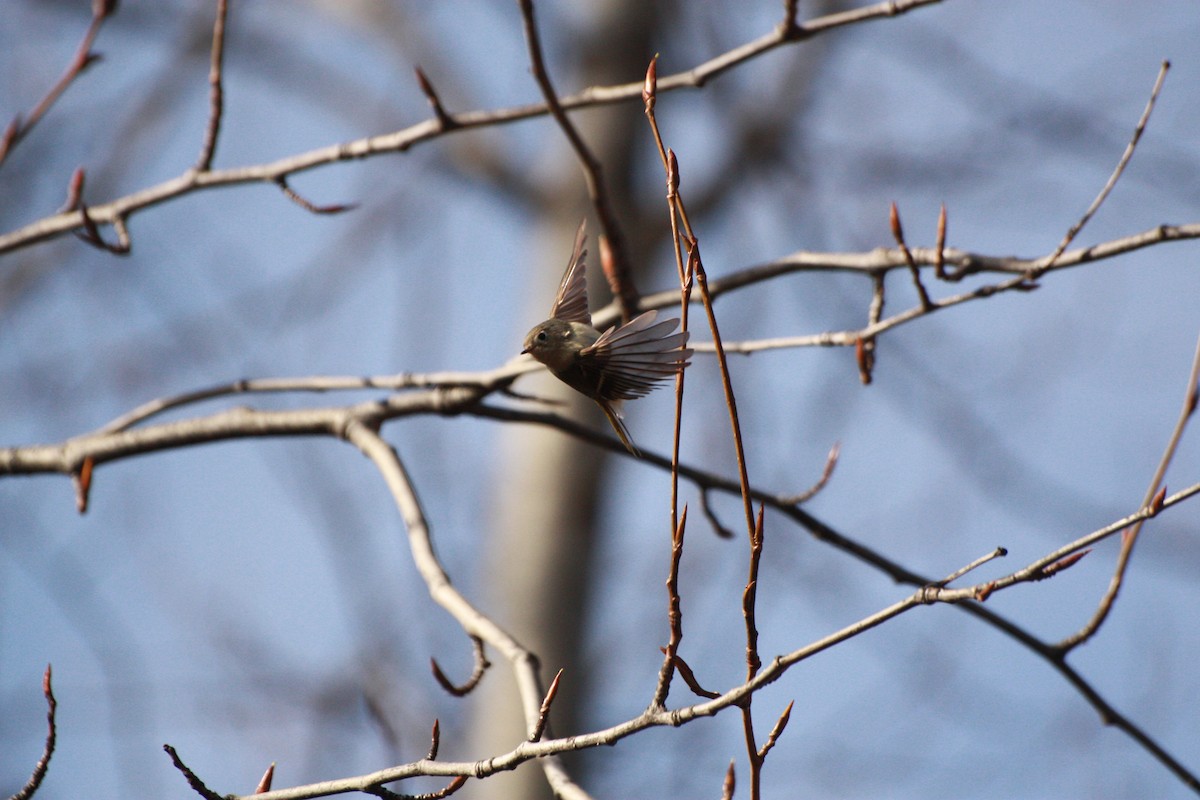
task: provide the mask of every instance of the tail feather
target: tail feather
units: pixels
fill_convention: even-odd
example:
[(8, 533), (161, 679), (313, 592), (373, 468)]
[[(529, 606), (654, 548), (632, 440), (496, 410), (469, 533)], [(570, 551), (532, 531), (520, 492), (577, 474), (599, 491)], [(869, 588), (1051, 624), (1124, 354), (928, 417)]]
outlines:
[(612, 427), (627, 450), (637, 458), (641, 458), (641, 453), (633, 443), (629, 432), (619, 414), (608, 401), (599, 398), (597, 402), (605, 414)]

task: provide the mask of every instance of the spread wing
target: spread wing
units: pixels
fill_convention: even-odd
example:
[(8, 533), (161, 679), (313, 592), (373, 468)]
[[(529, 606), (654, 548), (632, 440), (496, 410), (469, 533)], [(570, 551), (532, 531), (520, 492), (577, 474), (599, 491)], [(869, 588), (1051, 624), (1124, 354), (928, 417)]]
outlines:
[(572, 256), (559, 287), (551, 312), (551, 317), (570, 322), (578, 322), (591, 326), (591, 318), (588, 305), (585, 258), (586, 218), (581, 223), (577, 232)]
[(624, 325), (608, 329), (591, 345), (580, 351), (577, 363), (580, 370), (594, 379), (594, 397), (610, 400), (629, 399), (643, 396), (656, 387), (659, 382), (671, 378), (687, 366), (693, 351), (683, 347), (688, 338), (689, 332), (672, 333), (678, 325), (678, 319), (657, 321), (657, 311), (651, 309)]

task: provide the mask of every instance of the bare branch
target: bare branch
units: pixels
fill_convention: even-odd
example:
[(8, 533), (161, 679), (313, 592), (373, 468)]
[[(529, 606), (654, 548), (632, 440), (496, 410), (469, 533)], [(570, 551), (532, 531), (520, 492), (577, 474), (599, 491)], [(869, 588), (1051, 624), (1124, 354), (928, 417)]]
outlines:
[[(192, 192), (226, 186), (263, 182), (278, 184), (279, 179), (322, 166), (389, 153), (404, 152), (414, 146), (450, 133), (435, 117), (399, 131), (332, 145), (267, 163), (229, 169), (198, 172), (193, 169), (173, 179), (95, 207), (91, 211), (95, 224), (115, 224), (142, 210)], [(816, 18), (801, 25), (796, 36), (782, 36), (778, 30), (690, 69), (659, 80), (659, 92), (699, 86), (728, 69), (784, 45), (864, 21), (897, 16), (942, 0), (884, 0), (871, 6)], [(60, 213), (34, 222), (0, 236), (0, 254), (58, 237), (85, 224), (77, 215)], [(549, 114), (549, 106), (544, 103), (456, 114), (454, 131), (499, 125)], [(563, 111), (641, 99), (644, 81), (613, 86), (589, 88), (558, 100)], [(614, 230), (604, 227), (611, 240)]]
[[(910, 271), (913, 282), (918, 294), (922, 310), (929, 311), (932, 307), (932, 302), (921, 280), (919, 269), (905, 241), (898, 210), (896, 203), (892, 202), (890, 206), (890, 226), (892, 233), (906, 265)], [(943, 249), (938, 247), (938, 261), (943, 257)]]
[(983, 565), (995, 559), (1007, 556), (1008, 552), (1004, 547), (997, 547), (996, 549), (957, 570), (942, 580), (937, 582), (937, 586), (942, 587), (946, 586), (961, 577)]
[(285, 176), (280, 176), (274, 180), (286, 197), (304, 209), (312, 213), (320, 215), (333, 215), (352, 210), (358, 207), (358, 203), (349, 203), (318, 205), (309, 200), (291, 188)]
[(116, 0), (92, 0), (92, 19), (72, 59), (59, 79), (26, 116), (16, 115), (9, 123), (0, 139), (0, 165), (4, 162), (8, 155), (45, 115), (76, 78), (91, 65), (100, 60), (101, 56), (92, 52), (91, 47), (103, 24), (116, 10)]
[[(425, 515), (407, 472), (397, 453), (371, 426), (352, 421), (345, 429), (345, 438), (373, 462), (390, 490), (406, 526), (412, 558), (434, 601), (452, 615), (468, 634), (486, 642), (503, 654), (512, 666), (529, 734), (533, 734), (537, 728), (545, 693), (541, 688), (536, 657), (486, 615), (471, 604), (453, 585), (434, 552)], [(559, 759), (548, 754), (540, 763), (550, 785), (560, 797), (575, 800), (588, 797), (570, 778)], [(495, 770), (443, 770), (444, 763), (425, 761), (421, 771), (410, 774), (473, 775), (481, 778)], [(371, 780), (368, 785), (378, 785), (407, 775), (400, 775), (394, 778)], [(538, 743), (526, 742), (523, 746), (536, 748)]]
[[(202, 780), (182, 761), (175, 748), (168, 744), (164, 744), (163, 748), (170, 757), (175, 768), (183, 774), (189, 785), (194, 791), (206, 800), (224, 800), (222, 796), (208, 788)], [(267, 792), (261, 794), (271, 794)]]
[(457, 697), (465, 696), (475, 689), (491, 664), (485, 656), (483, 640), (477, 636), (471, 636), (474, 656), (474, 666), (472, 674), (464, 684), (456, 685), (446, 676), (435, 659), (430, 659), (431, 670), (436, 681), (449, 693)]
[(45, 777), (56, 746), (57, 733), (56, 720), (57, 702), (52, 691), (52, 669), (48, 663), (43, 676), (43, 693), (47, 702), (47, 732), (42, 754), (35, 766), (30, 777), (19, 791), (13, 794), (9, 800), (30, 800), (39, 789)]
[[(1195, 412), (1200, 388), (1200, 338), (1198, 338), (1185, 391), (1183, 403), (1171, 435), (1150, 482), (1142, 505), (1155, 515), (1162, 508), (1165, 492), (1162, 482), (1182, 440), (1187, 424)], [(1123, 582), (1134, 547), (1147, 517), (1136, 522), (1124, 533), (1116, 565), (1108, 587), (1091, 618), (1084, 627), (1059, 643), (1057, 647), (1065, 653), (1090, 639), (1104, 623), (1115, 602)]]
[(1116, 166), (1104, 186), (1080, 219), (1070, 228), (1052, 255), (1047, 260), (1044, 266), (1030, 271), (1029, 280), (1034, 281), (1048, 268), (1054, 265), (1057, 259), (1066, 249), (1105, 201), (1122, 175), (1135, 151), (1148, 122), (1170, 67), (1170, 62), (1165, 60), (1161, 64), (1149, 98), (1132, 136)]
[(210, 171), (218, 140), (223, 111), (223, 92), (222, 75), (224, 52), (225, 28), (228, 9), (228, 0), (217, 0), (216, 20), (214, 24), (211, 48), (209, 80), (210, 90), (210, 109), (200, 153), (194, 169), (199, 172)]
[[(651, 709), (659, 709), (663, 707), (668, 696), (677, 654), (683, 635), (681, 601), (678, 582), (680, 564), (682, 555), (687, 516), (687, 506), (685, 505), (672, 539), (671, 559), (666, 584), (668, 596), (668, 617), (669, 639), (667, 646), (662, 649), (664, 657), (651, 705)], [(678, 481), (677, 460), (673, 459), (672, 475)]]
[(426, 97), (443, 132), (455, 129), (459, 125), (452, 116), (447, 113), (437, 92), (423, 70), (418, 66), (414, 68), (418, 84), (422, 92)]
[(548, 111), (558, 124), (574, 151), (582, 169), (590, 199), (599, 219), (606, 241), (608, 260), (605, 273), (613, 285), (623, 318), (627, 321), (637, 315), (638, 294), (633, 281), (625, 240), (615, 215), (601, 164), (592, 152), (564, 110), (546, 69), (532, 0), (518, 0), (530, 57), (531, 70), (545, 101)]
[(788, 505), (799, 505), (808, 501), (818, 494), (828, 483), (832, 476), (840, 454), (840, 442), (835, 442), (828, 452), (824, 467), (821, 475), (816, 483), (805, 491), (798, 494), (784, 497), (780, 499)]

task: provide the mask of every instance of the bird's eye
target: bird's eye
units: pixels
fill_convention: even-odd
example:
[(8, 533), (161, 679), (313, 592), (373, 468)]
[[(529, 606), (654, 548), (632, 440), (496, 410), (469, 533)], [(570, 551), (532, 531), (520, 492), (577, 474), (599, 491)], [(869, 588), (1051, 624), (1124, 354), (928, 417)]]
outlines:
[(535, 338), (540, 342), (545, 342), (547, 339), (547, 335), (546, 331), (540, 331)]

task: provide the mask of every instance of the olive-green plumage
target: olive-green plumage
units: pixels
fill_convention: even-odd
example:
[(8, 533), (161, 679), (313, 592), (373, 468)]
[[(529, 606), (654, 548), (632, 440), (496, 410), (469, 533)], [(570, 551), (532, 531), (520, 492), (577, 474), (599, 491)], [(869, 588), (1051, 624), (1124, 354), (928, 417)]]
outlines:
[(586, 292), (585, 224), (581, 223), (576, 238), (573, 253), (553, 304), (550, 318), (534, 327), (526, 336), (523, 350), (545, 365), (560, 380), (598, 403), (625, 447), (635, 455), (640, 455), (633, 443), (617, 409), (622, 400), (641, 397), (686, 367), (693, 351), (685, 347), (688, 331), (674, 333), (678, 319), (657, 320), (657, 310), (647, 311), (624, 325), (611, 327), (602, 333), (592, 327)]

